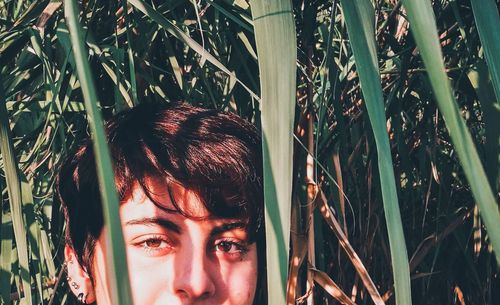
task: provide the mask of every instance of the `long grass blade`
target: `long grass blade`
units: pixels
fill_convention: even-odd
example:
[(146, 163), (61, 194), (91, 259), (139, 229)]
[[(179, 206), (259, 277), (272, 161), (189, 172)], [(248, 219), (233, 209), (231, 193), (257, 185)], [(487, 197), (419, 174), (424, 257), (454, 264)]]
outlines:
[[(466, 177), (469, 183), (474, 197), (480, 209), (481, 216), (486, 227), (496, 257), (497, 263), (500, 267), (500, 214), (497, 203), (470, 133), (460, 113), (447, 76), (445, 71), (442, 53), (439, 42), (435, 19), (430, 1), (425, 0), (419, 1), (413, 1), (403, 0), (403, 6), (406, 8), (411, 27), (411, 31), (417, 43), (423, 60), (440, 110), (444, 119), (453, 144), (458, 156)], [(498, 31), (498, 28), (490, 28), (489, 31)]]
[(31, 279), (30, 274), (29, 255), (29, 251), (27, 239), (27, 233), (22, 210), (22, 197), (20, 179), (11, 134), (5, 98), (3, 94), (3, 87), (2, 80), (0, 77), (0, 152), (2, 155), (9, 199), (10, 209), (16, 246), (19, 262), (19, 273), (22, 283), (24, 294), (25, 303), (32, 305)]
[(375, 40), (374, 17), (374, 10), (370, 0), (352, 1), (341, 0), (349, 37), (355, 60), (362, 91), (376, 143), (378, 163), (384, 210), (388, 233), (396, 297), (396, 304), (411, 304), (410, 276), (407, 251), (397, 195), (389, 138), (386, 129), (386, 120), (377, 55)]
[(108, 258), (107, 266), (110, 277), (108, 280), (110, 286), (112, 304), (130, 305), (133, 304), (129, 286), (129, 279), (124, 244), (119, 213), (119, 203), (115, 188), (112, 165), (106, 138), (104, 131), (101, 114), (97, 106), (98, 100), (93, 82), (93, 75), (87, 60), (88, 54), (84, 44), (85, 40), (83, 36), (81, 27), (78, 21), (79, 14), (77, 8), (77, 1), (69, 0), (65, 0), (64, 5), (65, 15), (70, 33), (71, 42), (73, 47), (75, 63), (84, 98), (85, 107), (93, 139), (93, 144), (96, 160), (97, 173), (101, 194), (101, 199), (103, 203), (103, 209), (106, 226), (105, 230), (107, 239), (110, 244), (112, 250), (108, 252)]
[[(41, 274), (42, 270), (41, 266), (42, 262), (40, 259), (40, 247), (39, 236), (40, 230), (38, 224), (35, 219), (34, 202), (32, 194), (32, 188), (23, 172), (19, 172), (18, 178), (21, 186), (21, 194), (25, 224), (27, 231), (28, 243), (30, 247), (30, 256), (32, 268), (32, 277), (34, 277), (37, 290), (41, 299), (43, 299), (43, 292)], [(33, 301), (37, 302), (35, 296)]]
[(498, 60), (498, 56), (500, 53), (500, 31), (498, 30), (500, 27), (500, 19), (498, 5), (495, 0), (471, 0), (474, 17), (481, 42), (484, 49), (485, 57), (488, 66), (496, 96), (498, 101), (500, 101), (500, 60)]
[(265, 213), (267, 250), (268, 304), (285, 304), (287, 279), (292, 179), (293, 127), (295, 103), (296, 81), (296, 38), (295, 25), (290, 0), (273, 1), (257, 0), (251, 3), (260, 75), (263, 146)]

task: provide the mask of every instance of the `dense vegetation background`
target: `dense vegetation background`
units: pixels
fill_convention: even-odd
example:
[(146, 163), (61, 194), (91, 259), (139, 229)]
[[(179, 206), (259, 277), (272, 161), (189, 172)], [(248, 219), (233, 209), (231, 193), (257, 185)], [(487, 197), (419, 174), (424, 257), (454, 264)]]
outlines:
[[(290, 299), (315, 304), (357, 303), (366, 304), (385, 302), (394, 305), (394, 281), (381, 188), (374, 135), (363, 96), (343, 11), (339, 1), (292, 1), (297, 34), (297, 75), (291, 244)], [(0, 242), (0, 304), (28, 304), (26, 286), (31, 288), (32, 304), (70, 304), (61, 256), (63, 224), (59, 203), (53, 196), (52, 187), (60, 163), (89, 131), (83, 98), (62, 3), (57, 1), (1, 0), (0, 5), (0, 120), (3, 127), (0, 166), (1, 213)], [(384, 103), (399, 205), (411, 275), (411, 297), (414, 304), (498, 304), (500, 297), (497, 263), (475, 201), (435, 98), (433, 89), (409, 26), (405, 7), (397, 0), (375, 0), (373, 4), (373, 18)], [(260, 126), (260, 93), (258, 61), (250, 3), (243, 0), (158, 1), (99, 1), (87, 0), (80, 3), (80, 17), (103, 118), (144, 101), (181, 100), (200, 106), (234, 112)], [(499, 99), (495, 92), (476, 22), (482, 16), (473, 10), (469, 0), (432, 0), (446, 71), (462, 116), (474, 141), (496, 200), (499, 188)], [(328, 222), (320, 209), (326, 205), (332, 207), (336, 214)], [(13, 157), (18, 169), (9, 168), (6, 160)], [(19, 196), (12, 195), (14, 179), (19, 187)], [(375, 292), (364, 285), (371, 279)], [(498, 8), (499, 1), (486, 1)], [(362, 264), (368, 273), (359, 272)], [(499, 32), (499, 24), (490, 31)]]

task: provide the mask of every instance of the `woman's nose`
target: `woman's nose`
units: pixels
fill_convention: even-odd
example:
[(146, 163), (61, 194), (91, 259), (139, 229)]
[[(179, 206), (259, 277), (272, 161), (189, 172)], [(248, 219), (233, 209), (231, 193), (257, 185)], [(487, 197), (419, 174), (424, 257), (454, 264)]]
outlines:
[(180, 298), (192, 300), (200, 300), (209, 298), (214, 295), (216, 290), (214, 278), (215, 274), (210, 269), (211, 262), (205, 250), (200, 247), (191, 247), (190, 249), (186, 249), (177, 253), (175, 263), (175, 275), (173, 284), (175, 292)]

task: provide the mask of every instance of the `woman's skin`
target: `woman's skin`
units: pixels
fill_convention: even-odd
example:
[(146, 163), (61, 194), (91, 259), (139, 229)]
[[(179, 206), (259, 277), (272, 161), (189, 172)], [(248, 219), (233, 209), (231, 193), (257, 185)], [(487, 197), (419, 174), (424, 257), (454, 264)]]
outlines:
[[(135, 305), (186, 305), (190, 304), (217, 305), (251, 305), (256, 291), (257, 271), (257, 251), (255, 243), (248, 243), (248, 234), (244, 227), (245, 223), (237, 219), (222, 219), (212, 217), (195, 193), (178, 185), (172, 185), (171, 190), (178, 206), (185, 212), (194, 217), (187, 218), (177, 212), (173, 213), (164, 211), (153, 204), (140, 187), (135, 186), (129, 199), (123, 202), (120, 207), (120, 213), (126, 249), (131, 289)], [(106, 282), (107, 272), (105, 260), (108, 246), (103, 234), (96, 244), (93, 261), (94, 287), (87, 274), (79, 265), (71, 248), (67, 246), (65, 250), (66, 261), (68, 262), (68, 276), (77, 284), (79, 289), (75, 289), (76, 285), (69, 285), (75, 295), (86, 294), (86, 303), (97, 302), (97, 305), (111, 305), (109, 286)], [(161, 189), (162, 183), (155, 182), (150, 184), (156, 200), (167, 208), (173, 209), (168, 193)]]

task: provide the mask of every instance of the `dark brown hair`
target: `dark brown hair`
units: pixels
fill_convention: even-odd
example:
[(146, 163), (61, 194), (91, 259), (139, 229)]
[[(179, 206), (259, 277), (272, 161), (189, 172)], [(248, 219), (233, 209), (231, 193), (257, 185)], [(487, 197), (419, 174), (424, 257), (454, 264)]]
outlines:
[[(120, 200), (126, 200), (130, 194), (134, 185), (140, 185), (148, 197), (153, 198), (144, 180), (152, 177), (164, 179), (166, 187), (173, 182), (196, 191), (211, 215), (223, 218), (241, 218), (247, 220), (249, 233), (257, 244), (259, 255), (259, 270), (264, 267), (263, 207), (261, 157), (261, 142), (259, 134), (253, 125), (234, 114), (199, 108), (183, 103), (166, 104), (162, 103), (145, 103), (116, 115), (105, 125), (114, 168), (115, 183)], [(78, 260), (91, 276), (94, 245), (103, 230), (103, 217), (93, 149), (91, 140), (87, 139), (63, 164), (58, 175), (56, 190), (64, 209), (66, 220), (66, 242), (75, 250)], [(188, 217), (190, 217), (176, 205), (174, 199), (173, 203), (177, 211)], [(161, 208), (165, 209), (161, 204), (154, 202)], [(259, 277), (263, 276), (263, 272), (259, 272)]]

